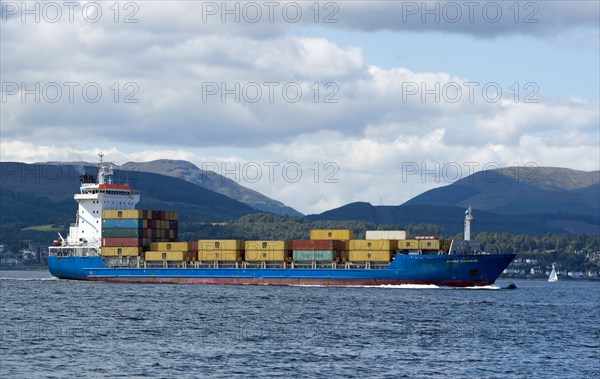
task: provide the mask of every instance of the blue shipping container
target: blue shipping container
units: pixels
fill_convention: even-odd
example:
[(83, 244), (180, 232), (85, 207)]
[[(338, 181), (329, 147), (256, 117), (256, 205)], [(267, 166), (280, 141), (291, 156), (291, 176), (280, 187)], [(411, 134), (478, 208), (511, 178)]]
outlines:
[(143, 226), (143, 219), (103, 219), (103, 228), (131, 228), (129, 229), (142, 228)]
[(332, 261), (336, 260), (337, 256), (337, 251), (317, 250), (293, 250), (293, 259), (296, 261)]

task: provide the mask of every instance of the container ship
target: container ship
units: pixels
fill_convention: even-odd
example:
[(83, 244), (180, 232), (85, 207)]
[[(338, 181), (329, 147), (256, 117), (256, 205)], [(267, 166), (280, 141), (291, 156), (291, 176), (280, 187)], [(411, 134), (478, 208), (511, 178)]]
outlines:
[(492, 285), (516, 254), (489, 254), (481, 251), (478, 242), (470, 240), (470, 224), (473, 218), (470, 207), (465, 214), (465, 240), (441, 240), (433, 236), (410, 237), (403, 230), (367, 231), (365, 239), (354, 239), (353, 230), (310, 230), (310, 239), (286, 241), (260, 240), (212, 240), (178, 241), (178, 212), (135, 209), (141, 194), (128, 185), (112, 183), (113, 166), (103, 162), (101, 153), (97, 176), (87, 173), (80, 177), (80, 192), (73, 196), (79, 205), (75, 223), (71, 224), (66, 239), (61, 234), (49, 249), (48, 267), (52, 275), (62, 279), (123, 282), (152, 282), (226, 284), (369, 286), (410, 284), (464, 287)]

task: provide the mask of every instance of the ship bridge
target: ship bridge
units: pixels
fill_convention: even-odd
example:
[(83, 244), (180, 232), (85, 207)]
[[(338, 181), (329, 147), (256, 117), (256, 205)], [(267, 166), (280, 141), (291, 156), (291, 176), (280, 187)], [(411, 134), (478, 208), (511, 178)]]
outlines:
[(83, 246), (91, 248), (99, 248), (101, 244), (102, 228), (102, 210), (134, 210), (140, 198), (139, 192), (132, 189), (128, 184), (116, 184), (112, 182), (113, 170), (113, 162), (109, 163), (107, 167), (103, 160), (103, 154), (99, 154), (100, 159), (98, 167), (98, 178), (92, 174), (86, 173), (80, 176), (80, 193), (75, 194), (74, 198), (79, 205), (76, 217), (76, 222), (70, 225), (68, 237), (62, 244), (64, 246)]

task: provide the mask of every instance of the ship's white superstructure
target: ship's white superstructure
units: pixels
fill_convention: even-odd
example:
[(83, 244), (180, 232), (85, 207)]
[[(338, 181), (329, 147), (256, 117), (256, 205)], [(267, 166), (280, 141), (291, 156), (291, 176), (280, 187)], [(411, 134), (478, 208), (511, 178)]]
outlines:
[(471, 223), (474, 219), (472, 213), (472, 209), (469, 205), (469, 208), (465, 211), (464, 228), (464, 240), (452, 240), (450, 248), (450, 254), (481, 253), (481, 246), (479, 241), (471, 240)]
[[(98, 168), (98, 178), (90, 174), (85, 174), (80, 177), (80, 193), (74, 195), (74, 199), (79, 203), (75, 223), (71, 224), (67, 238), (57, 242), (63, 255), (81, 255), (81, 251), (85, 251), (84, 255), (91, 255), (94, 251), (98, 252), (101, 245), (102, 231), (102, 210), (123, 210), (134, 209), (140, 198), (139, 192), (132, 190), (130, 185), (112, 184), (113, 166), (110, 162), (107, 168), (102, 159), (104, 154), (99, 154), (100, 160)], [(68, 248), (75, 249), (69, 253)]]
[(470, 206), (469, 207), (465, 213), (464, 228), (464, 240), (466, 241), (470, 241), (471, 239), (471, 221), (473, 221), (472, 210)]

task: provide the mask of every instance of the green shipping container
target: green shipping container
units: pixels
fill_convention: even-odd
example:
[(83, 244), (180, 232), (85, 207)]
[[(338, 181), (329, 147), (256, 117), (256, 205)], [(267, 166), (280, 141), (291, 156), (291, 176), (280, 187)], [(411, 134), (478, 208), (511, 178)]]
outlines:
[(146, 237), (143, 235), (144, 229), (138, 228), (102, 228), (102, 238), (139, 238)]
[(293, 250), (293, 259), (296, 261), (332, 261), (336, 260), (338, 252), (334, 251), (320, 250)]

